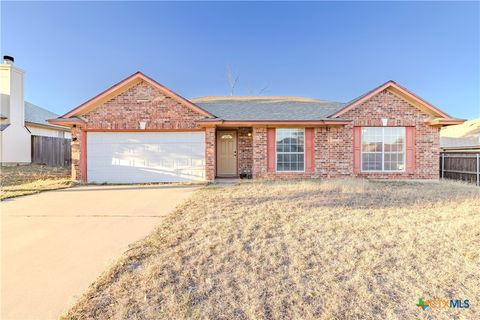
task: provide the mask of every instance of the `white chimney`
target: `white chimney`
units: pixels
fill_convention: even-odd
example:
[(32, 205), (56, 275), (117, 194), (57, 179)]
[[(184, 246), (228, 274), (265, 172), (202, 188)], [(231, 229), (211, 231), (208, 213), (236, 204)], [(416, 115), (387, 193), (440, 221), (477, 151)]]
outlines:
[(4, 63), (0, 65), (0, 73), (1, 113), (9, 119), (3, 121), (5, 121), (11, 125), (17, 125), (24, 126), (24, 109), (24, 71), (18, 68), (13, 64), (14, 60), (13, 57), (8, 56), (4, 56)]
[(1, 96), (0, 105), (1, 112), (5, 119), (1, 119), (2, 128), (0, 141), (1, 145), (0, 152), (0, 162), (5, 163), (31, 163), (31, 134), (25, 126), (24, 93), (24, 71), (16, 67), (13, 63), (13, 57), (8, 56), (4, 56), (4, 60), (0, 67), (0, 92)]

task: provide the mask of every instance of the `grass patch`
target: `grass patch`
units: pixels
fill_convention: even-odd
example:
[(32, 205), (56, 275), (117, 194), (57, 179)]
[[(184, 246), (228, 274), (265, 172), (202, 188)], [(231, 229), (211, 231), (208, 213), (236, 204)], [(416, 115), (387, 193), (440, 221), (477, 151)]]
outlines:
[(0, 200), (21, 196), (28, 195), (50, 190), (62, 189), (70, 187), (74, 184), (70, 179), (49, 179), (45, 180), (38, 180), (31, 182), (19, 185), (2, 187), (0, 194)]
[[(65, 315), (64, 319), (416, 319), (429, 314), (435, 319), (472, 319), (477, 317), (480, 298), (480, 253), (480, 191), (478, 187), (452, 182), (371, 182), (360, 180), (340, 180), (336, 181), (268, 181), (248, 182), (226, 187), (208, 187), (198, 192), (163, 221), (150, 236), (136, 243), (90, 287), (88, 291)], [(446, 309), (423, 311), (416, 306), (419, 297), (430, 299), (456, 298), (469, 299), (472, 305), (470, 309)]]
[(25, 195), (37, 193), (42, 191), (58, 189), (70, 187), (73, 183), (70, 178), (70, 168), (58, 167), (51, 167), (32, 164), (33, 165), (13, 166), (8, 166), (0, 167), (1, 189), (0, 196), (0, 200)]

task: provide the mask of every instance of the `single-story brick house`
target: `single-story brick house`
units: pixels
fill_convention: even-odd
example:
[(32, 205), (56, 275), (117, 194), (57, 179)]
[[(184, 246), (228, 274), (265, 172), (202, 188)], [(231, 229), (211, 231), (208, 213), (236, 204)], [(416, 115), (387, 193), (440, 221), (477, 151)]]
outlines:
[(187, 100), (141, 73), (137, 72), (59, 118), (50, 120), (53, 124), (70, 126), (72, 134), (72, 171), (74, 179), (89, 182), (126, 183), (212, 180), (223, 177), (284, 178), (323, 178), (351, 176), (393, 179), (438, 179), (439, 131), (442, 126), (462, 123), (463, 120), (454, 118), (391, 80), (346, 104), (316, 99), (284, 97), (209, 97)]

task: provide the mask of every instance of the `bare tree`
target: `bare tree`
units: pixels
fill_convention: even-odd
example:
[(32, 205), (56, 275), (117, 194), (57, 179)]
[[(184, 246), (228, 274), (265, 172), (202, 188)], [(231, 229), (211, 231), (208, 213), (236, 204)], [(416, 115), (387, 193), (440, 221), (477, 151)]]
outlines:
[[(239, 76), (238, 72), (233, 71), (231, 67), (227, 65), (226, 69), (226, 73), (230, 91), (230, 96), (234, 96), (239, 80)], [(269, 89), (269, 85), (267, 82), (267, 84), (260, 88), (258, 91), (256, 90), (248, 84), (247, 85), (247, 90), (248, 94), (253, 95), (255, 95), (256, 92), (259, 97), (261, 95)]]
[(259, 96), (261, 95), (268, 90), (269, 86), (269, 84), (267, 84), (259, 90), (258, 94)]
[(246, 87), (247, 87), (247, 91), (248, 95), (253, 96), (260, 96), (264, 93), (269, 89), (269, 84), (267, 84), (262, 87), (258, 90), (257, 90), (252, 86), (249, 84), (247, 84)]
[(232, 96), (234, 95), (236, 86), (239, 80), (239, 76), (238, 73), (233, 72), (229, 65), (228, 67), (227, 65), (227, 77), (230, 89), (230, 96)]

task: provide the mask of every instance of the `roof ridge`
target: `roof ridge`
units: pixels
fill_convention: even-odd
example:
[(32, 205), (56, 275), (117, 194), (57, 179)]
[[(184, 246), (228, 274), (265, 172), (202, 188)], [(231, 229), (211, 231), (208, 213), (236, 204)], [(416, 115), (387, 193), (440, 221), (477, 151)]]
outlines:
[(296, 102), (319, 102), (340, 103), (344, 103), (335, 101), (316, 98), (303, 97), (297, 96), (202, 96), (198, 97), (189, 99), (190, 101), (195, 102), (203, 102), (224, 100), (237, 101), (260, 100), (280, 100)]

